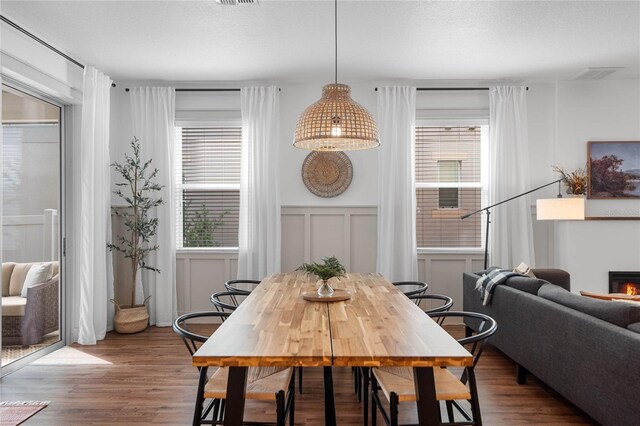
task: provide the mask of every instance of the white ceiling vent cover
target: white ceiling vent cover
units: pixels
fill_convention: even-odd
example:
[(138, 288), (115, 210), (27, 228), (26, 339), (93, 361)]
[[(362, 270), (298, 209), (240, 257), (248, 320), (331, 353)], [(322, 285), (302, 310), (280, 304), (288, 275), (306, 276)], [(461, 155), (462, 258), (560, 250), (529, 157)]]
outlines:
[(617, 71), (625, 67), (590, 67), (580, 72), (571, 78), (573, 80), (600, 80)]
[(258, 0), (216, 0), (217, 3), (221, 5), (237, 6), (238, 5), (251, 5), (258, 4)]

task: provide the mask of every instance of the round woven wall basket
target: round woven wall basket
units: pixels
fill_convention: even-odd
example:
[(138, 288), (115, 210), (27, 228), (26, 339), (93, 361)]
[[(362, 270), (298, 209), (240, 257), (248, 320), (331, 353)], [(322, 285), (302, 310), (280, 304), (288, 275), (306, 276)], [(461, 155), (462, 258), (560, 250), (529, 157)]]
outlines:
[(326, 152), (312, 151), (305, 159), (302, 166), (302, 176), (305, 186), (314, 194), (320, 197), (328, 198), (337, 196), (343, 193), (349, 186), (352, 180), (353, 172), (352, 164), (348, 156), (344, 153), (339, 151), (333, 152)]

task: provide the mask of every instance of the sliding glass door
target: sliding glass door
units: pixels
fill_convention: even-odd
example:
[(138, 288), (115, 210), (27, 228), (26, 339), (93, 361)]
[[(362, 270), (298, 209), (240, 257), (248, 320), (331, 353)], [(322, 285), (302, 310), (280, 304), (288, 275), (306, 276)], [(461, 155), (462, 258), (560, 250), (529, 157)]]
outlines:
[(0, 252), (2, 264), (2, 310), (1, 365), (3, 374), (7, 372), (7, 366), (16, 366), (61, 341), (62, 309), (62, 289), (60, 253), (61, 223), (61, 177), (61, 147), (62, 111), (61, 107), (11, 87), (2, 85), (2, 247)]

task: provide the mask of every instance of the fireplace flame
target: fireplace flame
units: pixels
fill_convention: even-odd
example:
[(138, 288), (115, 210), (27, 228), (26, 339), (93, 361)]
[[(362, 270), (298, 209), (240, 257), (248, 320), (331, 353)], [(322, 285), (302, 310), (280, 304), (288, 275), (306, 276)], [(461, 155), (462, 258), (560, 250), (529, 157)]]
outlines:
[(638, 295), (638, 290), (637, 288), (634, 284), (630, 283), (625, 283), (623, 289), (624, 289), (623, 293), (633, 296)]

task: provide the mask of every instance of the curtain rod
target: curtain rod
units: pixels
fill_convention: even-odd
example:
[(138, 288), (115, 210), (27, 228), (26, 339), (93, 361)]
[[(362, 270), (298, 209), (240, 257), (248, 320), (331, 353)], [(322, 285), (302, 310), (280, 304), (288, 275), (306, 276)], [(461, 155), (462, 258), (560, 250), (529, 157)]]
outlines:
[[(417, 91), (487, 91), (491, 88), (487, 87), (435, 87), (431, 88), (416, 88)], [(376, 87), (374, 91), (378, 91), (378, 87)], [(529, 87), (526, 87), (527, 92), (529, 89)]]
[(6, 23), (44, 46), (76, 65), (84, 69), (85, 67), (83, 64), (72, 58), (46, 42), (2, 15), (0, 15), (0, 20)]
[[(29, 37), (38, 43), (42, 45), (65, 59), (83, 69), (85, 69), (85, 65), (84, 65), (61, 51), (25, 29), (2, 15), (0, 15), (0, 20)], [(116, 87), (116, 83), (112, 83), (112, 87)]]
[[(239, 92), (242, 90), (239, 88), (178, 88), (174, 90), (177, 92)], [(125, 91), (128, 92), (130, 91), (130, 88), (125, 88)], [(281, 88), (278, 88), (278, 91), (281, 91)]]

